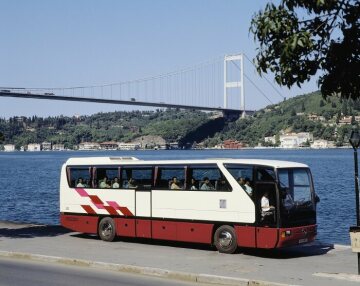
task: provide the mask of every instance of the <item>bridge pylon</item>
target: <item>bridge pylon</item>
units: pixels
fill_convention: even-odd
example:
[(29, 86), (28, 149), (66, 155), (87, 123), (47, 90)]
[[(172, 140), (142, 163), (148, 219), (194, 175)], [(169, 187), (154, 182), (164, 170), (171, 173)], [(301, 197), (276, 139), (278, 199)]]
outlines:
[[(244, 73), (243, 54), (237, 54), (233, 55), (225, 55), (224, 60), (224, 107), (226, 110), (228, 103), (228, 90), (231, 89), (235, 89), (239, 90), (240, 100), (240, 105), (241, 117), (245, 117), (245, 106), (244, 83)], [(228, 66), (229, 64), (233, 64), (240, 71), (235, 79), (231, 79), (231, 81), (229, 81), (228, 74)]]

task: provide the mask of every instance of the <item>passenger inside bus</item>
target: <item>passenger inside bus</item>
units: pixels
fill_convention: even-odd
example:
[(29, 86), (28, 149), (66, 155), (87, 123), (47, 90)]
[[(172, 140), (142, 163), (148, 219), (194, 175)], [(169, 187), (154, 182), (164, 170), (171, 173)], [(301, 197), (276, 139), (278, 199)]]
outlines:
[(108, 184), (108, 180), (107, 176), (104, 176), (103, 180), (101, 180), (99, 184), (99, 188), (110, 188), (110, 185)]
[(76, 187), (85, 187), (85, 183), (83, 182), (83, 178), (80, 177), (78, 180)]
[(261, 199), (261, 217), (263, 221), (273, 217), (275, 213), (275, 207), (270, 204), (269, 197), (269, 192), (267, 191), (266, 190)]
[(181, 189), (180, 184), (180, 183), (177, 178), (178, 177), (173, 177), (170, 184), (170, 189), (173, 190), (177, 190)]
[(128, 181), (124, 183), (124, 187), (127, 188), (133, 189), (138, 187), (135, 180), (134, 180), (131, 176)]
[(252, 196), (253, 190), (251, 186), (250, 180), (249, 178), (245, 178), (245, 186), (244, 184), (245, 191), (250, 195), (248, 196)]
[(229, 191), (230, 189), (230, 187), (228, 183), (224, 177), (220, 177), (215, 183), (215, 189), (218, 191)]
[(198, 184), (195, 179), (195, 178), (192, 177), (191, 179), (190, 190), (198, 190)]
[(116, 178), (115, 176), (114, 181), (112, 184), (112, 188), (119, 188), (120, 186), (118, 180), (117, 176)]
[(245, 189), (245, 183), (246, 183), (244, 178), (243, 177), (239, 177), (237, 181), (238, 181), (239, 185), (244, 189)]
[(215, 189), (211, 183), (210, 182), (209, 178), (207, 177), (206, 177), (203, 179), (203, 183), (200, 188), (202, 190), (215, 190)]

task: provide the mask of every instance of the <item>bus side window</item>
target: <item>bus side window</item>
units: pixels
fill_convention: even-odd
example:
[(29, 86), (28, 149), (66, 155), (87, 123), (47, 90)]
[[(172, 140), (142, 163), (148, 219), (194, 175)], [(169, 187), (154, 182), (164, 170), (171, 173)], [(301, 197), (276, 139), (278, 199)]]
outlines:
[(169, 189), (176, 190), (180, 190), (185, 188), (186, 181), (185, 180), (185, 166), (181, 166), (175, 165), (177, 166), (169, 166), (159, 167), (158, 170), (157, 178), (156, 183), (156, 188), (158, 189), (171, 190)]
[(148, 167), (134, 166), (135, 167), (130, 166), (122, 168), (121, 177), (121, 182), (120, 184), (122, 188), (135, 189), (150, 189), (152, 188), (153, 176), (153, 170), (152, 166)]
[[(188, 189), (192, 190), (209, 191), (232, 191), (231, 187), (227, 180), (220, 170), (218, 169), (217, 165), (205, 165), (203, 166), (190, 166), (189, 171), (189, 180)], [(193, 182), (191, 185), (191, 180)]]
[(256, 180), (259, 182), (265, 182), (265, 181), (269, 182), (273, 182), (277, 179), (276, 178), (275, 172), (273, 168), (258, 168), (256, 174)]
[(88, 188), (91, 187), (91, 178), (90, 169), (89, 167), (85, 167), (77, 168), (70, 167), (69, 170), (69, 185), (71, 188), (82, 187)]
[(120, 187), (119, 182), (119, 173), (118, 168), (96, 168), (96, 174), (95, 187), (100, 188), (118, 188)]

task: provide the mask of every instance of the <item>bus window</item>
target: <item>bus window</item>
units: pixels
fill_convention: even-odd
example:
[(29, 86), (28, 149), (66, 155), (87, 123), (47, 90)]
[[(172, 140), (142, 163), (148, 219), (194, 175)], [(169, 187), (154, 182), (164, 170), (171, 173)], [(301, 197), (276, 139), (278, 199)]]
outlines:
[(175, 166), (173, 167), (159, 167), (158, 169), (156, 185), (156, 189), (166, 189), (179, 190), (184, 189), (185, 183), (185, 167), (183, 166)]
[(91, 181), (90, 168), (86, 167), (82, 168), (74, 168), (72, 167), (68, 169), (69, 179), (68, 177), (69, 185), (69, 186), (73, 188), (78, 187), (84, 187), (89, 188), (91, 185)]
[(119, 173), (118, 168), (103, 168), (99, 167), (101, 168), (96, 168), (96, 174), (95, 187), (100, 188), (119, 188)]
[(311, 201), (311, 194), (310, 181), (308, 173), (305, 169), (295, 169), (293, 170), (294, 184), (294, 200), (298, 202), (304, 202)]
[(129, 167), (131, 166), (122, 168), (121, 175), (121, 184), (120, 184), (122, 188), (137, 189), (151, 189), (152, 185), (153, 177), (153, 168), (151, 167)]
[(232, 190), (230, 185), (225, 177), (215, 164), (214, 166), (191, 166), (189, 169), (189, 185), (188, 189), (192, 190), (215, 191), (230, 191)]
[(251, 166), (247, 166), (232, 164), (226, 164), (225, 166), (230, 173), (242, 188), (251, 196), (252, 196), (253, 190), (253, 167)]
[(279, 169), (278, 174), (281, 193), (282, 202), (283, 206), (287, 209), (291, 209), (296, 206), (307, 207), (312, 207), (311, 188), (311, 183), (308, 170), (306, 169)]
[(276, 179), (276, 177), (274, 169), (272, 168), (258, 167), (257, 169), (256, 176), (256, 180), (259, 182), (274, 182)]

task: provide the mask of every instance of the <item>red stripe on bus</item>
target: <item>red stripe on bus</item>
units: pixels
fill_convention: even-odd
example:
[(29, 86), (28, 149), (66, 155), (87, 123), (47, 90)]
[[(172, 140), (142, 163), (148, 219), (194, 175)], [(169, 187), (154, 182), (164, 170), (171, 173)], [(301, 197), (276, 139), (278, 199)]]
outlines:
[(126, 207), (124, 207), (120, 206), (117, 202), (113, 201), (107, 201), (107, 203), (115, 209), (119, 210), (123, 215), (128, 216), (133, 216), (132, 212)]
[(126, 216), (133, 216), (133, 213), (126, 207), (121, 207), (119, 208), (120, 212), (121, 212)]
[(108, 214), (114, 215), (118, 215), (117, 211), (116, 210), (116, 209), (111, 206), (104, 206), (104, 208), (110, 213)]
[(88, 197), (89, 196), (87, 192), (86, 193), (85, 189), (81, 188), (75, 188), (75, 189), (80, 196), (84, 197)]
[(104, 205), (103, 201), (97, 196), (95, 195), (89, 195), (90, 200), (91, 198), (92, 204), (93, 202), (96, 206), (99, 205)]
[(89, 214), (96, 214), (96, 213), (91, 206), (87, 205), (81, 205), (82, 208)]

